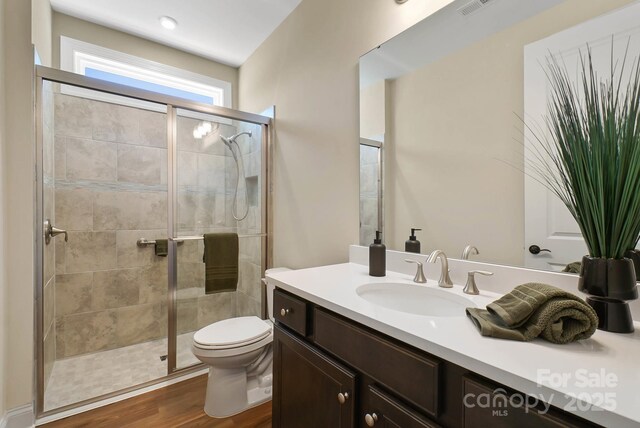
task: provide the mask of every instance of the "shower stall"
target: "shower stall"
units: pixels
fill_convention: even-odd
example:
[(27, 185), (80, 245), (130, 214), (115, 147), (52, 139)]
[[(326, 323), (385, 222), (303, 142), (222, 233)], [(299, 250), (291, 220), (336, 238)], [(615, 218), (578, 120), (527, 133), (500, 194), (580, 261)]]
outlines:
[[(193, 333), (208, 324), (231, 317), (249, 315), (265, 317), (261, 279), (269, 261), (269, 155), (272, 118), (186, 100), (38, 66), (36, 76), (37, 177), (36, 256), (36, 340), (37, 416), (46, 416), (146, 386), (200, 368), (190, 349)], [(239, 238), (237, 290), (206, 294), (203, 233), (237, 233)]]

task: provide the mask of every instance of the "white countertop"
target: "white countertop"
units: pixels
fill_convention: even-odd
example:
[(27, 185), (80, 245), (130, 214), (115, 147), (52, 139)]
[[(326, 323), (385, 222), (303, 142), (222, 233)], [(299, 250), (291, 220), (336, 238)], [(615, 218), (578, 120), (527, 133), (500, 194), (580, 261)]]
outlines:
[[(412, 276), (388, 271), (386, 277), (378, 278), (368, 276), (368, 266), (352, 263), (334, 265), (276, 273), (267, 276), (276, 286), (385, 334), (507, 386), (535, 397), (588, 420), (609, 427), (640, 427), (640, 323), (636, 322), (636, 332), (632, 334), (617, 334), (598, 331), (589, 339), (566, 345), (557, 345), (538, 339), (527, 343), (483, 337), (466, 316), (442, 318), (415, 315), (384, 308), (361, 298), (355, 291), (358, 286), (369, 283), (394, 282), (438, 288), (435, 281), (429, 280), (424, 286), (412, 283)], [(469, 296), (462, 293), (462, 287), (457, 285), (449, 291), (471, 299), (480, 308), (500, 296), (481, 290), (480, 296)], [(583, 386), (585, 378), (597, 382), (606, 378), (608, 385)], [(558, 381), (558, 374), (567, 377), (565, 382)]]

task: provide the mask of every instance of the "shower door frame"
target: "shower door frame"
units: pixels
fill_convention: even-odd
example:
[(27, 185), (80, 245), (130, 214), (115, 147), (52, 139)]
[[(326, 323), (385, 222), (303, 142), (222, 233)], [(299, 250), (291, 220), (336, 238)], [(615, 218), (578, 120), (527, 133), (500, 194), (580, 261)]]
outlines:
[[(176, 228), (177, 200), (177, 110), (184, 110), (260, 125), (261, 129), (261, 233), (254, 236), (261, 237), (261, 277), (272, 262), (272, 207), (271, 194), (273, 118), (223, 107), (194, 102), (175, 97), (104, 81), (69, 72), (42, 66), (35, 66), (35, 106), (34, 115), (36, 135), (35, 147), (36, 211), (34, 229), (35, 233), (34, 308), (35, 319), (34, 370), (35, 412), (36, 418), (47, 417), (151, 386), (202, 369), (204, 365), (198, 364), (182, 368), (176, 368), (177, 346), (177, 245), (187, 237), (178, 237)], [(44, 132), (43, 125), (43, 93), (45, 81), (56, 84), (68, 85), (166, 106), (168, 178), (167, 192), (168, 222), (167, 232), (169, 240), (167, 306), (168, 310), (167, 351), (167, 375), (154, 380), (44, 412), (45, 381), (44, 376), (44, 303), (43, 299), (44, 283), (44, 241), (43, 226), (44, 222), (43, 161)], [(266, 318), (265, 303), (265, 294), (263, 289), (262, 318)]]

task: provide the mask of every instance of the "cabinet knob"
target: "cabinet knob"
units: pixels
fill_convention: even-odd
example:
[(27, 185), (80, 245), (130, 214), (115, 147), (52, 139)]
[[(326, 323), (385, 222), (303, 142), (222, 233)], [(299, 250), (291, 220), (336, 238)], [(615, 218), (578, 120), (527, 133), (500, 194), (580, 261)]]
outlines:
[(339, 393), (337, 397), (340, 404), (344, 404), (349, 398), (349, 396), (348, 392), (344, 392), (346, 393)]
[(281, 316), (285, 316), (290, 313), (290, 309), (288, 309), (282, 308), (280, 312)]
[(371, 413), (373, 414), (366, 414), (365, 417), (365, 421), (368, 427), (373, 427), (378, 420), (378, 417), (376, 413)]

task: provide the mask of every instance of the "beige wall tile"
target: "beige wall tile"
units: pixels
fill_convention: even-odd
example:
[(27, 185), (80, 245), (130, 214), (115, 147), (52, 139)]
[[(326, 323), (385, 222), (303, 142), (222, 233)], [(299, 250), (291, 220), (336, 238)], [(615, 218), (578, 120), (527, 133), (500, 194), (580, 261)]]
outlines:
[(56, 275), (55, 301), (56, 303), (56, 316), (59, 317), (76, 313), (89, 312), (92, 310), (92, 295), (93, 273), (87, 272), (88, 273), (68, 274)]
[(52, 370), (56, 357), (56, 342), (55, 325), (45, 337), (44, 340), (44, 368), (45, 384), (45, 388), (50, 378)]
[(201, 260), (194, 262), (178, 262), (177, 273), (178, 289), (199, 288), (204, 290), (205, 270), (205, 266)]
[(239, 291), (254, 299), (259, 301), (261, 298), (261, 271), (259, 266), (247, 261), (240, 261), (240, 276), (238, 286), (238, 291)]
[(198, 309), (197, 313), (198, 325), (198, 329), (218, 321), (236, 316), (235, 292), (227, 292), (225, 293), (219, 293), (202, 296), (197, 299), (197, 303)]
[(59, 135), (55, 135), (54, 152), (54, 159), (55, 179), (66, 179), (66, 137)]
[(143, 145), (163, 148), (167, 148), (167, 133), (166, 114), (162, 113), (139, 109), (137, 113), (139, 118), (139, 135), (138, 144)]
[(157, 184), (166, 183), (167, 152), (166, 149), (119, 144), (117, 150), (118, 155), (117, 160), (117, 180), (120, 182), (126, 182), (152, 185)]
[(47, 334), (54, 323), (55, 315), (55, 293), (56, 289), (55, 278), (51, 278), (47, 283), (44, 288), (43, 293), (43, 304), (44, 308), (43, 313), (44, 333)]
[(198, 155), (195, 153), (183, 151), (178, 151), (177, 158), (177, 181), (179, 186), (196, 186), (198, 177), (197, 172), (197, 165)]
[(177, 326), (178, 334), (194, 331), (199, 328), (198, 319), (198, 300), (194, 297), (189, 299), (179, 299), (177, 303)]
[(115, 232), (69, 232), (69, 240), (65, 246), (65, 273), (72, 273), (111, 269), (115, 268), (117, 264), (116, 253), (116, 236)]
[(92, 111), (93, 139), (95, 140), (122, 143), (129, 143), (136, 144), (139, 140), (139, 110), (136, 108), (122, 106), (115, 104), (100, 102), (92, 102)]
[(115, 181), (117, 177), (117, 146), (111, 143), (73, 138), (67, 138), (66, 143), (66, 174), (68, 179), (106, 181)]
[(83, 138), (92, 138), (92, 114), (91, 105), (92, 101), (82, 98), (59, 94), (55, 94), (55, 134), (60, 135)]
[(202, 189), (215, 190), (221, 193), (225, 191), (225, 157), (216, 155), (198, 154), (198, 187)]
[(243, 293), (238, 292), (236, 296), (237, 312), (237, 316), (261, 316), (261, 306), (260, 302), (250, 297)]
[(155, 255), (155, 250), (153, 245), (142, 247), (137, 246), (138, 239), (143, 238), (150, 240), (167, 238), (167, 230), (116, 230), (117, 259), (117, 267), (122, 268), (138, 267), (147, 266), (159, 262), (161, 258)]
[(116, 319), (116, 337), (118, 346), (127, 346), (133, 344), (161, 338), (166, 335), (167, 317), (166, 311), (162, 305), (158, 304), (148, 304), (116, 309), (113, 313)]
[(140, 282), (144, 277), (144, 271), (141, 267), (132, 269), (100, 271), (93, 273), (93, 283), (92, 304), (94, 310), (102, 310), (137, 305), (139, 304), (139, 286)]
[(149, 266), (145, 267), (142, 273), (142, 277), (139, 284), (139, 300), (140, 304), (151, 303), (166, 303), (168, 296), (168, 264), (166, 258), (161, 261), (156, 262)]
[(116, 327), (115, 316), (106, 311), (94, 312), (76, 314), (57, 318), (57, 341), (56, 350), (57, 358), (63, 358), (81, 354), (114, 348), (116, 345)]
[(92, 230), (93, 226), (93, 192), (85, 189), (56, 189), (56, 201), (55, 212), (56, 226), (69, 231), (83, 231)]
[(96, 192), (94, 203), (94, 230), (110, 230), (123, 229), (127, 230), (146, 229), (159, 229), (166, 228), (167, 222), (167, 192)]
[(55, 271), (57, 274), (66, 273), (65, 258), (66, 260), (65, 253), (65, 248), (66, 244), (63, 239), (54, 240), (55, 250)]

